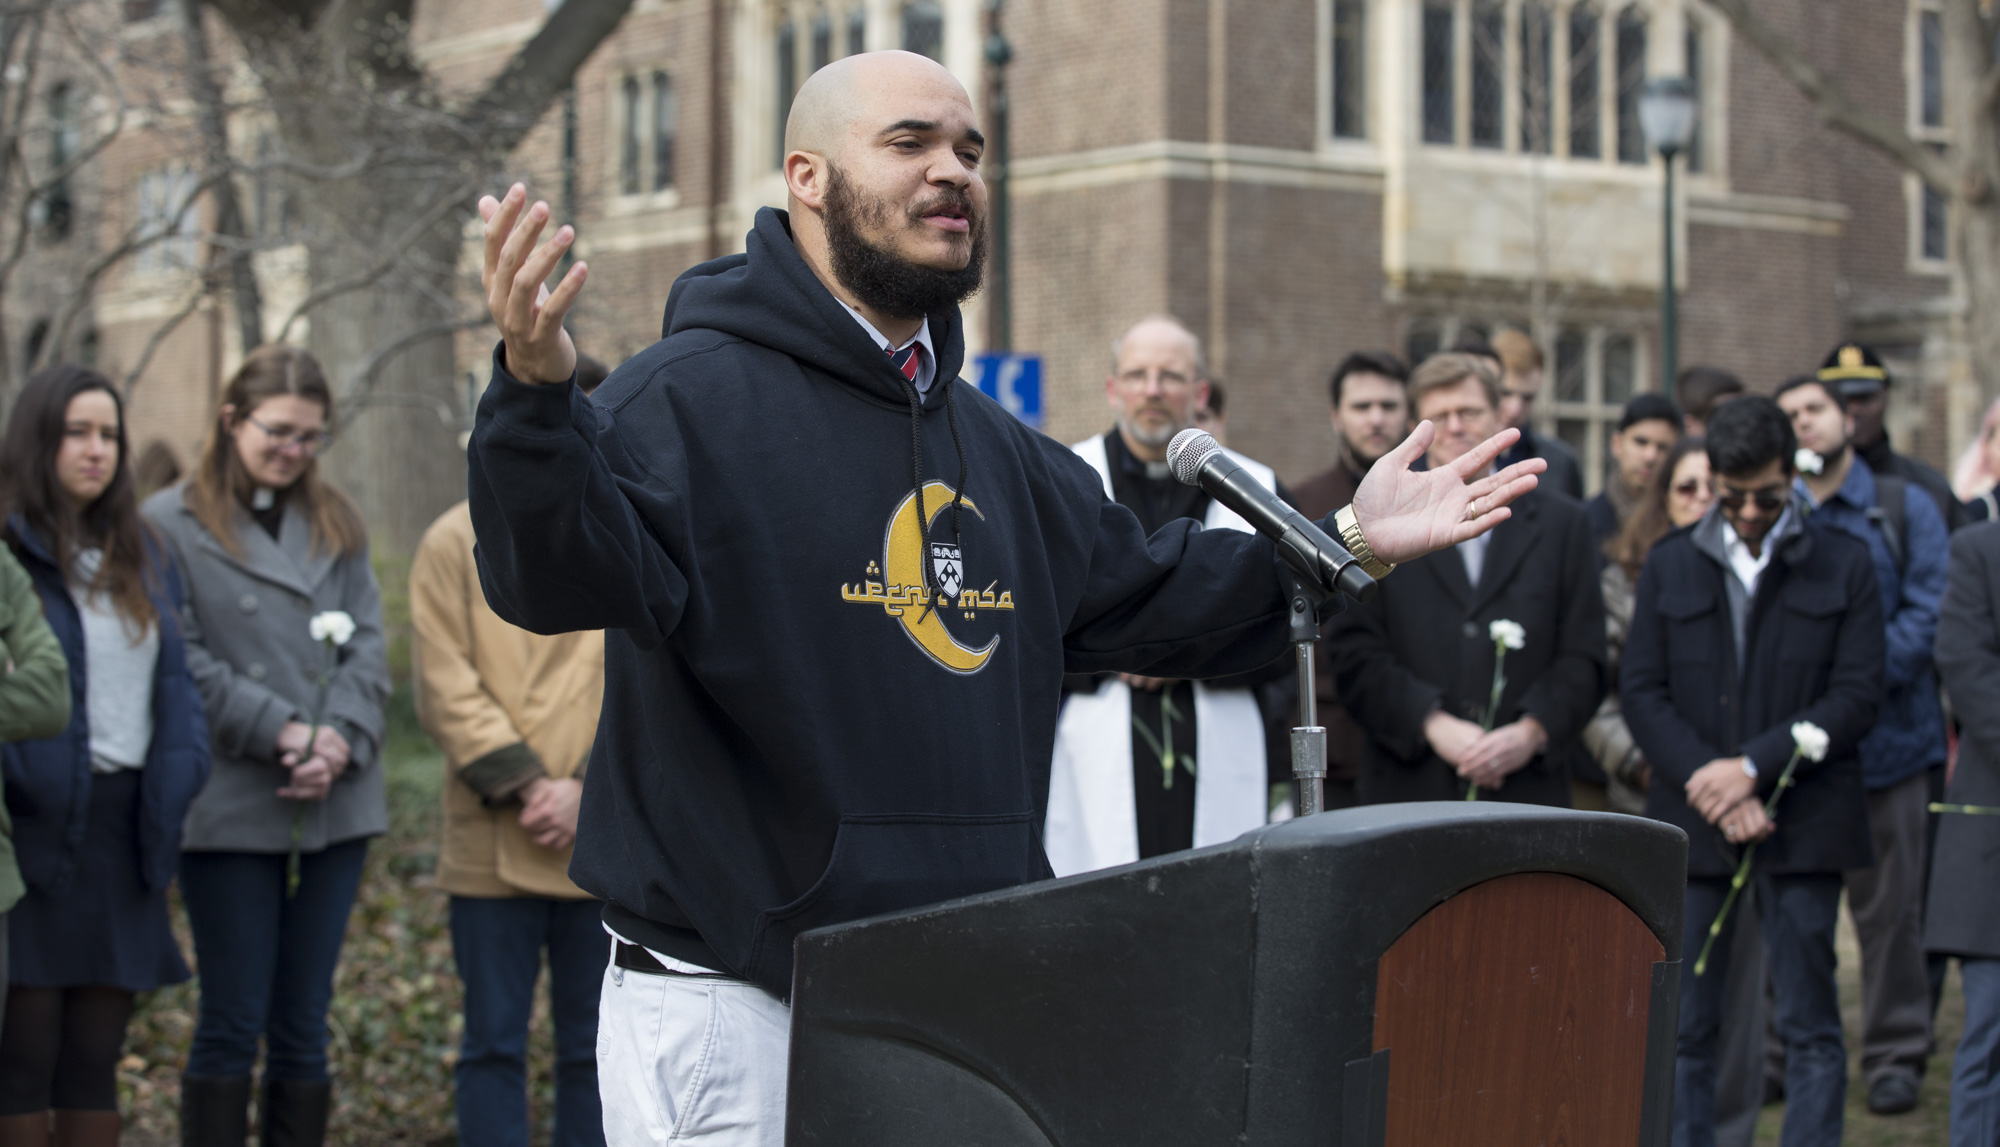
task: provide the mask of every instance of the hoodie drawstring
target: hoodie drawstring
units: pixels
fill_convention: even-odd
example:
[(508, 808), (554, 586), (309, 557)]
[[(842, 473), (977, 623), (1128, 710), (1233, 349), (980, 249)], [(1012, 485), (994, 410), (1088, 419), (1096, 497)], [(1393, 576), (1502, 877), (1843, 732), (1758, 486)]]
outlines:
[[(921, 400), (914, 385), (898, 371), (898, 378), (908, 400), (911, 418), (913, 480), (917, 505), (921, 547), (920, 558), (923, 581), (929, 595), (929, 602), (918, 620), (920, 624), (938, 604), (940, 595), (928, 534), (929, 515), (924, 501), (923, 446), (921, 426)], [(958, 481), (952, 502), (953, 516), (952, 522), (953, 542), (963, 560), (959, 515), (968, 472), (965, 452), (956, 420), (952, 379), (946, 378), (940, 381), (945, 388), (948, 423), (960, 464)]]

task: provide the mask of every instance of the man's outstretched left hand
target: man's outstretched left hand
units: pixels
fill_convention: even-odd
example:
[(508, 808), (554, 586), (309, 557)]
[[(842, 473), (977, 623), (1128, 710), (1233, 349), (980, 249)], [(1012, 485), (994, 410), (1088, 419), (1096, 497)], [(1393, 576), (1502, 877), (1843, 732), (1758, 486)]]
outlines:
[(1427, 451), (1436, 433), (1431, 421), (1422, 421), (1405, 441), (1375, 463), (1361, 483), (1353, 499), (1353, 512), (1362, 534), (1378, 559), (1397, 564), (1478, 536), (1510, 517), (1509, 503), (1535, 488), (1547, 462), (1539, 458), (1526, 459), (1484, 478), (1476, 478), (1519, 438), (1519, 430), (1505, 429), (1446, 466), (1418, 472), (1410, 468)]

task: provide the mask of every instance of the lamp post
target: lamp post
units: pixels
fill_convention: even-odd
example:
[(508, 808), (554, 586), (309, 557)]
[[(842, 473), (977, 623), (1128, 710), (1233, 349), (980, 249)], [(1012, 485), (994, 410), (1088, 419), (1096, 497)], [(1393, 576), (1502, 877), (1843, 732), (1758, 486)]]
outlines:
[(985, 0), (992, 27), (984, 45), (984, 57), (993, 70), (991, 110), (992, 144), (989, 182), (993, 268), (989, 336), (993, 353), (1011, 352), (1011, 258), (1009, 238), (1009, 165), (1008, 100), (1006, 69), (1013, 51), (1001, 28), (1003, 0)]
[(1665, 175), (1663, 207), (1663, 268), (1661, 334), (1661, 391), (1671, 388), (1677, 371), (1677, 296), (1675, 275), (1674, 182), (1674, 161), (1691, 143), (1697, 123), (1697, 103), (1693, 87), (1685, 77), (1658, 77), (1648, 80), (1641, 89), (1638, 111), (1641, 128), (1650, 146), (1662, 156)]

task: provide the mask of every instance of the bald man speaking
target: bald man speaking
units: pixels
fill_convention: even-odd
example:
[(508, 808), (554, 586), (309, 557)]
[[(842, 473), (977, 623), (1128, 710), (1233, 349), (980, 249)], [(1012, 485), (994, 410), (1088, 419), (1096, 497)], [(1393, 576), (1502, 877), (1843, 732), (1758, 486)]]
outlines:
[[(601, 994), (599, 1057), (607, 1140), (622, 1147), (673, 1142), (770, 1147), (782, 1142), (794, 937), (812, 928), (1049, 877), (1041, 836), (1063, 671), (1197, 678), (1252, 670), (1283, 653), (1287, 596), (1273, 546), (1257, 536), (1177, 520), (1148, 537), (1084, 461), (957, 380), (966, 343), (959, 303), (979, 286), (986, 240), (981, 137), (966, 90), (941, 66), (911, 53), (853, 55), (816, 72), (799, 91), (786, 132), (788, 211), (760, 210), (743, 252), (689, 269), (667, 298), (663, 339), (621, 367), (589, 398), (571, 384), (576, 354), (562, 323), (589, 274), (582, 262), (545, 287), (574, 234), (565, 225), (541, 243), (550, 212), (518, 186), (480, 205), (487, 222), (483, 283), (502, 338), (469, 448), (470, 494), (485, 593), (500, 615), (533, 631), (607, 630), (605, 704), (586, 782), (571, 878), (602, 899), (613, 952)], [(1426, 423), (1359, 487), (1348, 537), (1391, 564), (1472, 537), (1503, 520), (1543, 464), (1534, 460), (1470, 482), (1516, 435), (1507, 430), (1446, 469), (1410, 472), (1432, 437)]]

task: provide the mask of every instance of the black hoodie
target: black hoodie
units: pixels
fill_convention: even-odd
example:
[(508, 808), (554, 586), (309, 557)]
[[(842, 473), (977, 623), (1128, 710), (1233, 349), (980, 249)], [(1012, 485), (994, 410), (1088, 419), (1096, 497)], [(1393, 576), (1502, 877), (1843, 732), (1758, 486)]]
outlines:
[[(932, 610), (913, 491), (913, 390), (797, 254), (783, 212), (760, 210), (745, 253), (693, 267), (671, 290), (662, 340), (621, 366), (590, 399), (571, 386), (523, 385), (496, 365), (469, 447), (471, 508), (485, 593), (500, 616), (536, 632), (607, 629), (605, 699), (584, 795), (571, 878), (606, 902), (605, 921), (628, 940), (790, 994), (793, 937), (811, 928), (1050, 877), (1041, 841), (1062, 673), (1109, 671), (1196, 678), (1253, 670), (1283, 653), (1285, 597), (1272, 545), (1257, 536), (1177, 520), (1149, 538), (1082, 460), (956, 379), (964, 356), (963, 322), (955, 307), (929, 315), (938, 368), (919, 418), (934, 577), (944, 592)], [(952, 495), (963, 492), (960, 529), (952, 531)]]

